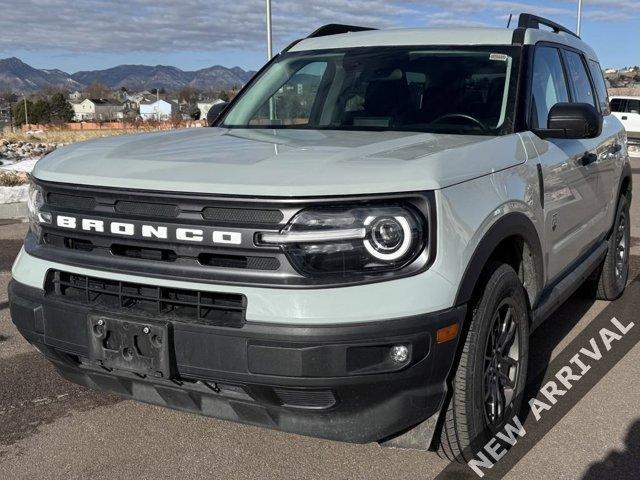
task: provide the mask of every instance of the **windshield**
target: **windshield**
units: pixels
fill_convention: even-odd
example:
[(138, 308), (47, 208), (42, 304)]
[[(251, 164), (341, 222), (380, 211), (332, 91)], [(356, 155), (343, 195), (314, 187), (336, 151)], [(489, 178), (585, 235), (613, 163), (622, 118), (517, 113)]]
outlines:
[(480, 47), (371, 47), (343, 50), (306, 51), (282, 54), (246, 88), (231, 106), (219, 125), (230, 128), (270, 128), (354, 130), (393, 130), (496, 135), (512, 132), (519, 48), (503, 46), (484, 46)]

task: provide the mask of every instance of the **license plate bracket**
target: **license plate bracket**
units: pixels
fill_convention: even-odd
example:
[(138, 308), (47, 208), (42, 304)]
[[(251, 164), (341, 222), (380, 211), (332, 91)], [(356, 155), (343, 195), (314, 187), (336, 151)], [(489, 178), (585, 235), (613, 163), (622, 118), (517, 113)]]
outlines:
[(150, 376), (167, 379), (172, 377), (172, 365), (170, 352), (171, 342), (169, 324), (152, 321), (144, 321), (116, 318), (99, 315), (89, 315), (88, 320), (89, 340), (89, 356), (92, 361), (99, 365), (109, 369), (125, 370), (143, 376)]

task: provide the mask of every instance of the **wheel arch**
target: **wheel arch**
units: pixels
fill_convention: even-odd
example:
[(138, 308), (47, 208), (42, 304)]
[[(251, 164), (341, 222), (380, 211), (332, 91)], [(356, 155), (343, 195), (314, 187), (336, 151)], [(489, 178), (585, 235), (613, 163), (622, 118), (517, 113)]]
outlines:
[(538, 233), (531, 219), (522, 212), (513, 212), (504, 216), (494, 223), (485, 234), (475, 249), (470, 261), (465, 270), (456, 295), (456, 305), (467, 303), (473, 299), (484, 269), (492, 261), (502, 261), (513, 266), (520, 277), (528, 297), (530, 307), (535, 305), (544, 284), (543, 252)]

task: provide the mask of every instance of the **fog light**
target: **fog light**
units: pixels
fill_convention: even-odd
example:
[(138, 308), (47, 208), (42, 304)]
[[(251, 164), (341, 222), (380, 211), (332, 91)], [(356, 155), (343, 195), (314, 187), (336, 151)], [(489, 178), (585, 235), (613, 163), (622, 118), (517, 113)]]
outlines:
[(52, 224), (52, 214), (48, 212), (39, 212), (38, 215), (38, 219), (40, 223)]
[(409, 357), (409, 350), (407, 346), (403, 345), (398, 345), (391, 347), (390, 353), (390, 357), (394, 362), (399, 363), (403, 363), (407, 361)]

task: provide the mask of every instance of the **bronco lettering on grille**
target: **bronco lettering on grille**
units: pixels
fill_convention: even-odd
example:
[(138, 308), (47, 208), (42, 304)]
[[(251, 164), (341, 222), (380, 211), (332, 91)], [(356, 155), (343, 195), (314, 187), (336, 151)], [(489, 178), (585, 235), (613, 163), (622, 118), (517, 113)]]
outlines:
[[(205, 242), (205, 230), (199, 228), (181, 227), (172, 227), (157, 225), (141, 224), (85, 218), (77, 218), (72, 216), (56, 215), (56, 225), (61, 228), (100, 233), (110, 233), (114, 235), (127, 236), (131, 237), (136, 236), (144, 238), (166, 240), (173, 240), (187, 242)], [(241, 245), (243, 235), (239, 232), (214, 230), (211, 234), (210, 241), (215, 244)]]

